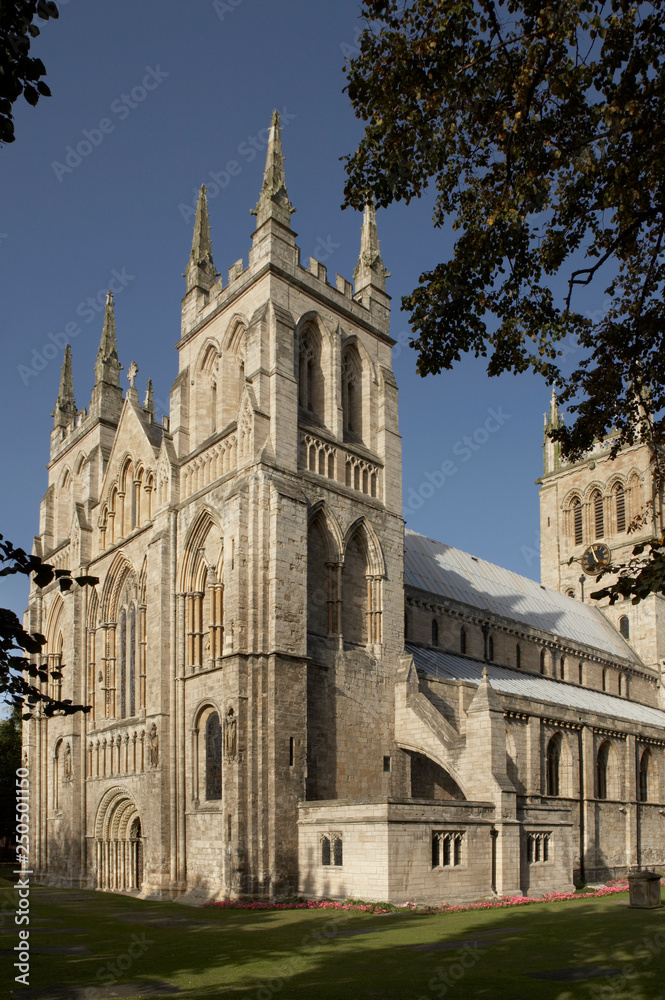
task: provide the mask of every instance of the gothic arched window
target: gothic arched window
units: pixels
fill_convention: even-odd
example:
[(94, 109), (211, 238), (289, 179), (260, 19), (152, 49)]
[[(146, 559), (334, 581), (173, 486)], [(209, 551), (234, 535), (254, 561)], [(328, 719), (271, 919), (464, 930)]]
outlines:
[(598, 799), (607, 799), (608, 787), (608, 765), (610, 749), (610, 743), (607, 739), (600, 746), (597, 753), (596, 775), (597, 781), (597, 795)]
[(561, 680), (565, 680), (565, 656), (561, 655), (560, 659), (559, 668), (559, 676)]
[(362, 438), (363, 429), (362, 424), (362, 368), (356, 347), (350, 347), (344, 354), (342, 358), (342, 396), (343, 430), (345, 435)]
[(381, 581), (371, 575), (368, 538), (362, 527), (358, 527), (346, 544), (342, 573), (342, 629), (344, 641), (357, 645), (377, 642), (381, 642)]
[(206, 721), (205, 736), (205, 776), (206, 800), (220, 800), (222, 796), (221, 764), (222, 756), (222, 733), (218, 712), (211, 712)]
[(630, 639), (630, 624), (628, 616), (624, 615), (619, 618), (619, 630), (621, 635), (626, 639)]
[(625, 495), (624, 488), (622, 483), (617, 483), (613, 489), (616, 521), (616, 529), (617, 533), (623, 533), (626, 529), (626, 516)]
[(649, 801), (649, 767), (651, 754), (648, 748), (643, 751), (640, 759), (638, 789), (638, 800), (644, 802)]
[(313, 330), (306, 330), (301, 334), (299, 348), (299, 404), (302, 409), (324, 421), (324, 393), (323, 376), (321, 368), (321, 350), (320, 339), (317, 332)]
[(572, 529), (575, 545), (581, 545), (583, 542), (583, 530), (582, 507), (579, 497), (574, 497), (571, 503), (572, 521)]
[(112, 545), (120, 535), (120, 526), (116, 525), (116, 521), (118, 498), (118, 493), (117, 486), (114, 486), (110, 495), (108, 513), (108, 521), (107, 542)]
[(559, 796), (560, 790), (559, 774), (561, 754), (561, 734), (555, 734), (549, 741), (546, 754), (546, 794), (549, 796)]
[(595, 490), (591, 497), (591, 501), (593, 512), (593, 521), (595, 538), (601, 538), (604, 534), (604, 521), (603, 498), (599, 490)]
[(117, 620), (116, 660), (119, 666), (119, 681), (116, 702), (116, 710), (119, 718), (136, 715), (137, 672), (136, 667), (139, 654), (137, 619), (137, 602), (138, 598), (135, 578), (130, 574), (122, 589), (118, 603)]
[(55, 544), (58, 545), (69, 537), (71, 522), (73, 511), (73, 480), (70, 471), (67, 469), (64, 474), (59, 488), (56, 494), (57, 509), (56, 528), (56, 535)]

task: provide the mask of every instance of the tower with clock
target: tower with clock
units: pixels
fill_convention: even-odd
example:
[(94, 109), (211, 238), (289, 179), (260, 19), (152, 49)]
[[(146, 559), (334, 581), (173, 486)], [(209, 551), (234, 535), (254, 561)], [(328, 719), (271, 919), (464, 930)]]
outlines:
[[(598, 578), (607, 567), (628, 561), (635, 545), (661, 535), (663, 522), (662, 496), (656, 496), (647, 445), (638, 443), (621, 451), (615, 459), (610, 459), (611, 437), (597, 443), (593, 451), (576, 463), (562, 460), (559, 445), (549, 439), (547, 432), (562, 421), (553, 393), (549, 411), (545, 416), (544, 471), (540, 484), (541, 554), (541, 583), (592, 605), (599, 604), (590, 596), (613, 579), (608, 575)], [(636, 606), (625, 600), (610, 607), (607, 601), (601, 603), (603, 613), (630, 643), (645, 664), (659, 670), (665, 658), (665, 597), (652, 595)]]

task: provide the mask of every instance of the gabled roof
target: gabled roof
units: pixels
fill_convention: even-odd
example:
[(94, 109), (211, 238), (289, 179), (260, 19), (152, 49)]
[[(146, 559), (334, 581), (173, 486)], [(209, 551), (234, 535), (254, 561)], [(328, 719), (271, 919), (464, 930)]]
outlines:
[(416, 668), (430, 676), (446, 680), (459, 680), (480, 684), (484, 667), (487, 667), (490, 683), (493, 689), (500, 694), (521, 697), (533, 702), (546, 703), (584, 712), (605, 715), (609, 720), (618, 719), (665, 728), (665, 712), (655, 708), (636, 703), (620, 697), (566, 683), (552, 678), (486, 663), (470, 658), (406, 642), (407, 652), (413, 655)]
[(559, 639), (567, 639), (593, 647), (605, 653), (641, 664), (635, 652), (598, 609), (540, 584), (532, 580), (407, 529), (405, 533), (405, 585), (425, 591), (551, 633)]
[(144, 409), (128, 394), (125, 398), (122, 411), (106, 466), (101, 494), (101, 499), (105, 499), (109, 485), (118, 474), (118, 463), (126, 452), (128, 442), (132, 440), (131, 428), (132, 424), (139, 427), (142, 432), (146, 446), (144, 451), (132, 449), (134, 461), (142, 460), (147, 461), (150, 466), (154, 466), (158, 458), (164, 430), (161, 424), (151, 422)]

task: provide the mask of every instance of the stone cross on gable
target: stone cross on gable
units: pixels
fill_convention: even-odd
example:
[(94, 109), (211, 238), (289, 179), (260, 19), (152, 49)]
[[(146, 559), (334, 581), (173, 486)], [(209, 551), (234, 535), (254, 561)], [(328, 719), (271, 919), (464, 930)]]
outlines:
[(136, 362), (132, 361), (129, 368), (127, 375), (128, 380), (132, 389), (135, 389), (135, 379), (139, 371), (139, 368)]

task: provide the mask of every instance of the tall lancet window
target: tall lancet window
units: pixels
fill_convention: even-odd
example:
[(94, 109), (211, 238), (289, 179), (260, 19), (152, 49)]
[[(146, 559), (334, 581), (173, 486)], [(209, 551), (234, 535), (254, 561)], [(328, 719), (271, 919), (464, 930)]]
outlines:
[(324, 400), (323, 377), (321, 369), (321, 347), (319, 333), (312, 329), (307, 329), (300, 335), (299, 356), (299, 404), (302, 409), (322, 420), (324, 415)]
[(597, 490), (592, 494), (591, 500), (593, 515), (593, 521), (595, 537), (600, 539), (604, 534), (604, 519), (603, 500), (601, 492)]
[(617, 483), (613, 489), (615, 503), (616, 529), (617, 533), (622, 533), (626, 531), (626, 517), (625, 494), (622, 483)]
[(127, 615), (125, 607), (120, 610), (119, 617), (119, 647), (120, 669), (120, 718), (126, 717), (126, 691), (127, 669), (126, 659), (127, 647)]
[(581, 545), (583, 541), (583, 522), (581, 501), (580, 501), (579, 497), (574, 497), (571, 503), (572, 523), (572, 531), (575, 545)]
[(211, 386), (211, 410), (210, 414), (211, 418), (211, 427), (210, 429), (212, 435), (217, 431), (217, 385), (215, 381), (212, 381)]
[(122, 588), (117, 614), (117, 634), (115, 656), (119, 675), (116, 696), (116, 711), (119, 718), (136, 715), (137, 705), (137, 662), (140, 654), (138, 638), (138, 611), (136, 579), (131, 575)]
[(211, 712), (206, 721), (205, 741), (206, 751), (206, 800), (220, 800), (222, 796), (221, 764), (222, 756), (222, 733), (218, 712)]
[(345, 436), (361, 439), (363, 431), (362, 422), (362, 370), (356, 347), (351, 347), (343, 354), (342, 365), (342, 394), (343, 428)]

